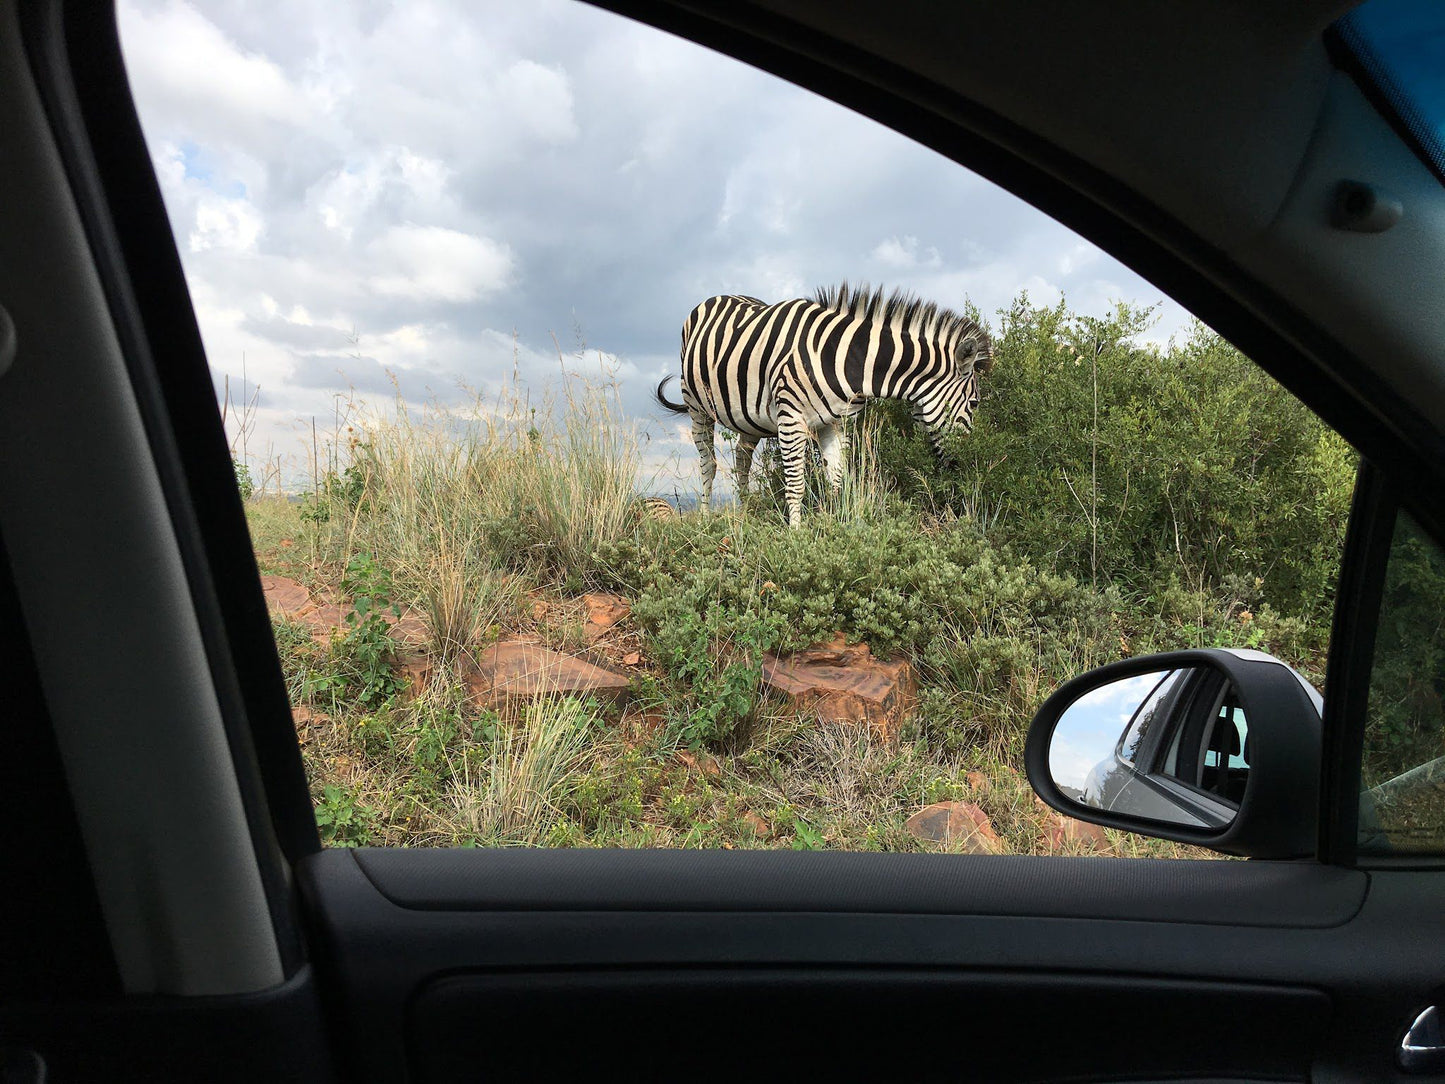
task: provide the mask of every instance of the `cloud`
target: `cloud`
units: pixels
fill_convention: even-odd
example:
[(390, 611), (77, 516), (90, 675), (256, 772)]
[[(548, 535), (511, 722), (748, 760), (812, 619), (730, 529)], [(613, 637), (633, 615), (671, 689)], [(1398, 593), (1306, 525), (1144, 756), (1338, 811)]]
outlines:
[(175, 0), (150, 10), (128, 3), (121, 4), (120, 18), (126, 29), (126, 67), (138, 97), (161, 104), (166, 111), (206, 116), (211, 124), (230, 126), (254, 138), (261, 135), (261, 124), (307, 125), (312, 116), (311, 103), (303, 89), (286, 76), (281, 67), (258, 51), (243, 50), (192, 5)]
[(392, 227), (368, 246), (368, 254), (376, 264), (386, 268), (369, 278), (370, 288), (381, 294), (398, 296), (418, 301), (464, 302), (503, 288), (512, 272), (513, 260), (508, 247), (488, 239), (441, 227), (407, 226)]
[(937, 247), (930, 246), (920, 255), (920, 245), (917, 237), (910, 235), (902, 238), (890, 237), (880, 242), (872, 251), (871, 258), (887, 268), (894, 269), (909, 269), (918, 267), (935, 268), (942, 266), (942, 260)]
[[(513, 377), (545, 390), (565, 367), (616, 383), (622, 410), (642, 423), (650, 461), (674, 458), (687, 485), (697, 476), (690, 440), (650, 397), (657, 380), (676, 369), (680, 324), (697, 301), (725, 291), (783, 300), (844, 279), (902, 287), (954, 307), (971, 299), (988, 317), (1026, 289), (1040, 303), (1066, 296), (1081, 311), (1103, 312), (1117, 299), (1153, 302), (1162, 295), (1075, 235), (960, 166), (858, 115), (737, 62), (587, 5), (555, 0), (484, 6), (458, 0), (358, 3), (122, 0), (118, 9), (125, 59), (214, 370), (261, 387), (258, 425), (279, 447), (336, 411), (333, 394), (353, 386), (382, 397), (460, 396), (464, 387), (496, 390)], [(1156, 335), (1186, 326), (1182, 310), (1166, 304)]]
[(208, 195), (198, 199), (195, 211), (195, 227), (189, 232), (188, 243), (191, 253), (218, 248), (240, 253), (253, 250), (263, 228), (262, 218), (254, 206), (245, 198), (229, 199)]
[(546, 67), (531, 60), (521, 59), (508, 67), (499, 84), (500, 105), (524, 121), (527, 128), (539, 139), (549, 143), (564, 144), (576, 138), (578, 130), (573, 113), (573, 99), (567, 75), (561, 69)]

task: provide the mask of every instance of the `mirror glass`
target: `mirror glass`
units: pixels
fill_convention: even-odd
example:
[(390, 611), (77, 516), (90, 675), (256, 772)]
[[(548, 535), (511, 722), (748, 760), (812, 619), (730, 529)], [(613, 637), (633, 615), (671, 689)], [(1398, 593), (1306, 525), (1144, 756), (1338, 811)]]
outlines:
[(1202, 665), (1121, 678), (1087, 691), (1065, 709), (1053, 731), (1048, 755), (1054, 784), (1068, 798), (1082, 805), (1140, 819), (1214, 829), (1226, 828), (1235, 815), (1248, 779), (1248, 725), (1231, 682), (1221, 671)]

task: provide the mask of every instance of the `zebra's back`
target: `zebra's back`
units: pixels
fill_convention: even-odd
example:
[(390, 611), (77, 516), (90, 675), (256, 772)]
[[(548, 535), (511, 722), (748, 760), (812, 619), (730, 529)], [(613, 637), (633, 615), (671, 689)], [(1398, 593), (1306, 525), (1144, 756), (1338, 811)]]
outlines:
[(679, 512), (676, 506), (665, 498), (653, 496), (641, 498), (636, 502), (635, 513), (639, 521), (649, 520), (658, 521), (670, 521), (679, 518)]
[(795, 349), (797, 337), (813, 315), (828, 311), (809, 299), (797, 299), (771, 304), (740, 295), (722, 295), (707, 299), (692, 310), (684, 324), (682, 340), (682, 387), (685, 404), (703, 411), (734, 431), (754, 437), (773, 436), (778, 430), (773, 394), (781, 368)]

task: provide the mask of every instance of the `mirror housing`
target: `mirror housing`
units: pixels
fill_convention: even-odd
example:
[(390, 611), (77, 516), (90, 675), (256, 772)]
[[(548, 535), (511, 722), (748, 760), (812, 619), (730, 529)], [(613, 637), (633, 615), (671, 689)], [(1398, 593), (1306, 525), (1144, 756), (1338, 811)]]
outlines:
[[(1199, 649), (1137, 657), (1095, 669), (1065, 684), (1042, 705), (1031, 724), (1025, 751), (1026, 772), (1032, 788), (1046, 804), (1070, 817), (1136, 833), (1196, 845), (1239, 856), (1278, 859), (1310, 857), (1316, 853), (1318, 839), (1322, 730), (1320, 697), (1291, 667), (1270, 655), (1249, 649)], [(1200, 826), (1154, 819), (1083, 804), (1066, 795), (1056, 783), (1049, 761), (1054, 731), (1067, 710), (1086, 695), (1125, 679), (1186, 668), (1214, 670), (1228, 680), (1248, 722), (1249, 766), (1247, 781), (1234, 818), (1223, 826)], [(1181, 716), (1164, 717), (1162, 726), (1176, 729), (1184, 724)]]

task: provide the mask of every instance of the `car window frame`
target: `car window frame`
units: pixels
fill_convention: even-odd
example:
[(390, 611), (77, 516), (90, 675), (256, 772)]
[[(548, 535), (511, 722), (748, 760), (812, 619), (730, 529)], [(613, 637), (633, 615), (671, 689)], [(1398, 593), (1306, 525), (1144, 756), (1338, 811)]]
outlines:
[[(718, 50), (865, 114), (1012, 192), (1153, 281), (1238, 347), (1363, 453), (1341, 568), (1328, 668), (1328, 686), (1348, 693), (1327, 698), (1318, 862), (1353, 866), (1363, 712), (1383, 568), (1379, 551), (1380, 509), (1398, 499), (1385, 476), (1416, 479), (1408, 506), (1428, 534), (1445, 538), (1445, 437), (1429, 427), (1348, 351), (1284, 300), (1225, 262), (1187, 229), (1095, 169), (977, 106), (839, 41), (820, 53), (804, 28), (775, 13), (687, 7), (646, 0), (587, 0), (601, 7)], [(285, 897), (285, 868), (320, 849), (299, 751), (193, 309), (175, 248), (156, 253), (153, 239), (171, 230), (130, 96), (113, 8), (106, 19), (74, 1), (50, 0), (22, 11), (27, 47), (55, 129), (68, 145), (66, 167), (90, 215), (88, 228), (147, 418), (177, 534), (187, 540), (189, 581), (202, 614), (259, 854), (268, 855), (268, 892)], [(284, 897), (276, 905), (277, 926), (292, 927)]]
[(1369, 719), (1369, 694), (1387, 570), (1398, 516), (1402, 511), (1410, 514), (1435, 544), (1445, 548), (1445, 535), (1422, 517), (1431, 504), (1417, 485), (1406, 488), (1369, 461), (1362, 458), (1349, 520), (1331, 634), (1324, 701), (1319, 861), (1352, 868), (1387, 870), (1445, 870), (1445, 854), (1360, 855), (1358, 846), (1364, 741)]

